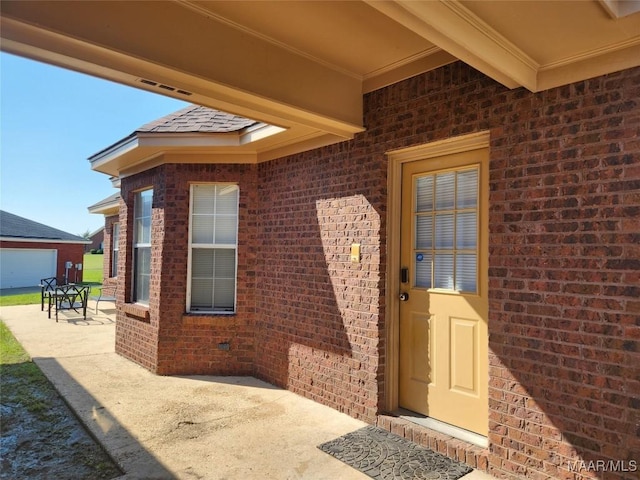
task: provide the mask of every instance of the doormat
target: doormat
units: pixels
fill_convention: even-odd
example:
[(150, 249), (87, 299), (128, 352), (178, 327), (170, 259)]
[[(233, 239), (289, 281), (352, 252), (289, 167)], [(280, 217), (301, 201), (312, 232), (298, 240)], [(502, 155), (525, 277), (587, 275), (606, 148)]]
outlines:
[(455, 480), (472, 471), (471, 467), (442, 455), (375, 426), (368, 426), (322, 444), (318, 448), (350, 466), (377, 480), (433, 479), (442, 480)]

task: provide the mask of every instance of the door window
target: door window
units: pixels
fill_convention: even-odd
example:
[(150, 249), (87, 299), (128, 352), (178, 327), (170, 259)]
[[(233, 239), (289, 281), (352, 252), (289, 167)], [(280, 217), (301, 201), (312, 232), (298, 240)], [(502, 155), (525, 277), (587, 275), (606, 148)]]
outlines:
[(478, 197), (478, 167), (416, 176), (414, 180), (415, 193), (414, 204), (414, 286), (420, 288), (435, 288), (477, 294)]

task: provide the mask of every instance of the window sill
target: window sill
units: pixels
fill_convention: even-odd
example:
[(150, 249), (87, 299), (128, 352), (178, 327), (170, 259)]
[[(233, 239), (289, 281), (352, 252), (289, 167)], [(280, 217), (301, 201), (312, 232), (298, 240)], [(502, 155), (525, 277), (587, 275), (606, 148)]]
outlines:
[(126, 314), (148, 322), (150, 319), (149, 308), (145, 306), (138, 304), (122, 304), (122, 311)]

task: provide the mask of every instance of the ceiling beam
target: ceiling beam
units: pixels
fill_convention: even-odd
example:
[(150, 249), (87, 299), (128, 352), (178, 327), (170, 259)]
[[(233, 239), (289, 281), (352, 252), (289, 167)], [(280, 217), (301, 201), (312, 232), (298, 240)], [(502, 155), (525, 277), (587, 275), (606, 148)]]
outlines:
[(440, 0), (424, 1), (402, 0), (389, 1), (365, 0), (373, 7), (436, 45), (449, 53), (511, 89), (523, 86), (535, 92), (537, 86), (537, 70), (539, 65), (526, 54), (466, 8), (457, 0)]

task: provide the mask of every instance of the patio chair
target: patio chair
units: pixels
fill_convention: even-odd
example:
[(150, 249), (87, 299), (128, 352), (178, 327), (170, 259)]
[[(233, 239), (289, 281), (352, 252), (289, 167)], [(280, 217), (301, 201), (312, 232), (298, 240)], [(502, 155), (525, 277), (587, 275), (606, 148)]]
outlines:
[(98, 311), (98, 306), (100, 301), (105, 301), (116, 302), (117, 283), (112, 285), (105, 285), (98, 287), (100, 291), (99, 295), (93, 295), (89, 298), (96, 301), (95, 312), (97, 315)]
[(41, 311), (45, 310), (44, 309), (45, 299), (49, 300), (48, 299), (52, 291), (53, 291), (59, 286), (65, 284), (64, 280), (60, 280), (56, 277), (49, 277), (40, 280), (41, 296)]

